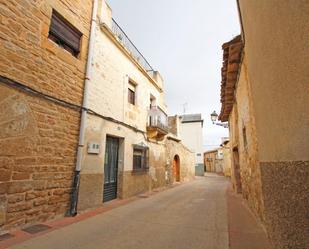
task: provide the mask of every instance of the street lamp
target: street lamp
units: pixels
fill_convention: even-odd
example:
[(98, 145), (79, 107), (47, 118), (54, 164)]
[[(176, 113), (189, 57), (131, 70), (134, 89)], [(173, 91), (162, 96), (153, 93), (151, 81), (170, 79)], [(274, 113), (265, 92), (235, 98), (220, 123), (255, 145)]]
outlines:
[(216, 111), (212, 111), (214, 112), (210, 114), (212, 123), (219, 126), (223, 126), (224, 128), (228, 128), (228, 123), (226, 122), (222, 123), (216, 122), (218, 117), (218, 113), (217, 115)]

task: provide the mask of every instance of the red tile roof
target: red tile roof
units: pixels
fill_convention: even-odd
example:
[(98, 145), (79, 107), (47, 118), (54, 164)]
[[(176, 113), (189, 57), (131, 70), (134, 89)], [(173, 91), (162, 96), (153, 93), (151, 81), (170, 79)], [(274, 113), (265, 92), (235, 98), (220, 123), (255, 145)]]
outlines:
[(221, 111), (218, 119), (224, 122), (228, 121), (229, 116), (234, 104), (235, 97), (234, 95), (235, 85), (237, 81), (238, 73), (241, 60), (241, 56), (243, 47), (243, 45), (240, 34), (230, 41), (222, 45), (223, 53), (223, 65), (221, 71)]

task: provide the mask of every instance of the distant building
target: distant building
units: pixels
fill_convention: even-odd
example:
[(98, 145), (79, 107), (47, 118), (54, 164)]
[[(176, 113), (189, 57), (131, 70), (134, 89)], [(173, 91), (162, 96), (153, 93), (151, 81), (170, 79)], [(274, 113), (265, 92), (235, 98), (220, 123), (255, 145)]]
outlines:
[(222, 143), (220, 146), (223, 154), (223, 172), (225, 176), (230, 177), (231, 175), (231, 156), (229, 144), (229, 140), (225, 138), (226, 139), (222, 139), (223, 142)]
[(195, 171), (196, 175), (204, 175), (203, 151), (203, 134), (202, 130), (203, 128), (203, 120), (201, 114), (186, 114), (180, 116), (176, 115), (176, 116), (169, 117), (169, 121), (170, 131), (176, 135), (182, 140), (183, 144), (189, 148), (189, 149), (195, 153)]
[(204, 152), (204, 168), (206, 172), (212, 172), (219, 173), (223, 173), (224, 169), (223, 164), (223, 152), (222, 148), (218, 148), (216, 149)]

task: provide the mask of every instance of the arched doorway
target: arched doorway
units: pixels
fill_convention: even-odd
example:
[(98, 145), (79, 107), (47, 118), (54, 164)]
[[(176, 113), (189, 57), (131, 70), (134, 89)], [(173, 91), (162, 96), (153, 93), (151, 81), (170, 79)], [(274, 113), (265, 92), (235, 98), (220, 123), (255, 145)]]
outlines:
[(180, 180), (180, 159), (178, 155), (175, 155), (173, 161), (173, 173), (175, 181), (179, 182)]

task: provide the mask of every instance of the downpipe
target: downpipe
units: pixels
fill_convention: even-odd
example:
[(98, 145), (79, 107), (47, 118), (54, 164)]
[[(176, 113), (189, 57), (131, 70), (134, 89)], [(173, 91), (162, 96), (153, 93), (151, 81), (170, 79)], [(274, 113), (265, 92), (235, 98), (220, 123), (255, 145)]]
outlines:
[(83, 103), (81, 113), (80, 129), (79, 136), (79, 141), (77, 151), (76, 160), (76, 164), (73, 183), (71, 197), (70, 209), (68, 215), (71, 216), (75, 216), (77, 213), (78, 194), (79, 194), (80, 179), (81, 163), (85, 140), (85, 131), (87, 115), (88, 101), (88, 92), (89, 84), (91, 77), (92, 73), (92, 69), (93, 53), (95, 41), (96, 23), (98, 4), (98, 0), (94, 0), (93, 3), (91, 26), (88, 49), (87, 64), (85, 76), (84, 86)]

